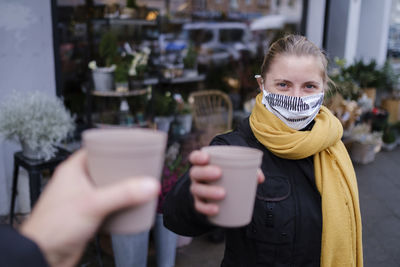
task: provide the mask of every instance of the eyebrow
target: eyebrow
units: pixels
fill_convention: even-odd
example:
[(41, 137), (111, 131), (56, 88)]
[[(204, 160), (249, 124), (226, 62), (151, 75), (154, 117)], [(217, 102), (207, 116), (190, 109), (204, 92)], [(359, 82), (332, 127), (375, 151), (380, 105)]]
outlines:
[(283, 79), (274, 79), (274, 82), (284, 82), (293, 83), (291, 81)]
[[(274, 79), (274, 82), (280, 82), (293, 83), (289, 80), (283, 79)], [(320, 85), (320, 83), (316, 81), (314, 81), (310, 80), (312, 81), (307, 81), (302, 84), (312, 83)]]

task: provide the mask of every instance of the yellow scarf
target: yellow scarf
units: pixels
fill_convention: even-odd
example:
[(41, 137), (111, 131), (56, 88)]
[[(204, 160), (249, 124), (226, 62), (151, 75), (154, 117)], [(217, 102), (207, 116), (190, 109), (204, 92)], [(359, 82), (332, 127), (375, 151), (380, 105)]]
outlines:
[(290, 128), (272, 113), (268, 111), (261, 102), (262, 98), (262, 93), (256, 97), (256, 104), (250, 116), (250, 126), (257, 140), (278, 157), (289, 159), (302, 159), (314, 155), (314, 167), (316, 184), (322, 199), (322, 215), (323, 219), (322, 236), (321, 267), (363, 266), (362, 237), (361, 221), (357, 183), (352, 163), (346, 149), (341, 141), (343, 129), (339, 121), (324, 105), (315, 119), (315, 123), (311, 131), (297, 131)]

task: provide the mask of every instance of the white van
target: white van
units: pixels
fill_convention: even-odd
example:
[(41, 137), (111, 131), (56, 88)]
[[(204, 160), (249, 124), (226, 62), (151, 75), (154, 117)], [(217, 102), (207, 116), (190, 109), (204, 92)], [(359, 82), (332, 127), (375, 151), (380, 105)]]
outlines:
[(251, 39), (251, 34), (247, 25), (243, 23), (235, 22), (197, 22), (185, 24), (179, 39), (182, 39), (193, 44), (198, 48), (199, 54), (198, 60), (200, 64), (208, 64), (212, 63), (217, 64), (221, 64), (228, 63), (231, 57), (232, 58), (237, 61), (241, 55), (241, 51), (247, 51), (251, 56), (255, 56), (256, 52), (256, 44)]

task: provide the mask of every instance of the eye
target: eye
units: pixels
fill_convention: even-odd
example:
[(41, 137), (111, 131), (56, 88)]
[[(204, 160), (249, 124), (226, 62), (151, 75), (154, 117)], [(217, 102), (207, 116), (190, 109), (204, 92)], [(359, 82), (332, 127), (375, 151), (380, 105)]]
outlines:
[(283, 88), (287, 86), (287, 84), (282, 82), (277, 84), (279, 87), (283, 87)]
[(317, 89), (317, 87), (315, 85), (311, 84), (307, 84), (305, 87), (308, 89)]

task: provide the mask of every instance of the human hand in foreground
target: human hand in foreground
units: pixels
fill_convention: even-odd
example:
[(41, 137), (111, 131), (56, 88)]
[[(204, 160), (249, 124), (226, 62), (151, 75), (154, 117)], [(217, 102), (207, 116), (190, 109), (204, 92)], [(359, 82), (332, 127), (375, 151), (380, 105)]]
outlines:
[[(195, 208), (198, 212), (208, 216), (212, 216), (218, 214), (219, 210), (219, 206), (215, 203), (212, 203), (208, 201), (222, 200), (225, 196), (225, 189), (222, 187), (210, 184), (209, 183), (217, 180), (221, 178), (222, 173), (221, 169), (217, 166), (213, 165), (208, 165), (209, 161), (209, 155), (203, 151), (197, 150), (191, 153), (189, 157), (190, 161), (193, 165), (190, 170), (190, 174), (191, 184), (190, 190), (194, 198), (194, 202)], [(265, 178), (261, 170), (258, 168), (258, 183), (264, 182)]]
[(39, 246), (50, 266), (74, 266), (80, 258), (89, 240), (95, 233), (107, 215), (121, 209), (141, 204), (158, 196), (159, 184), (156, 179), (148, 177), (128, 179), (106, 187), (96, 188), (92, 183), (89, 177), (87, 167), (87, 155), (84, 150), (80, 150), (59, 166), (52, 177), (34, 208), (31, 215), (21, 227), (21, 233), (31, 239)]

